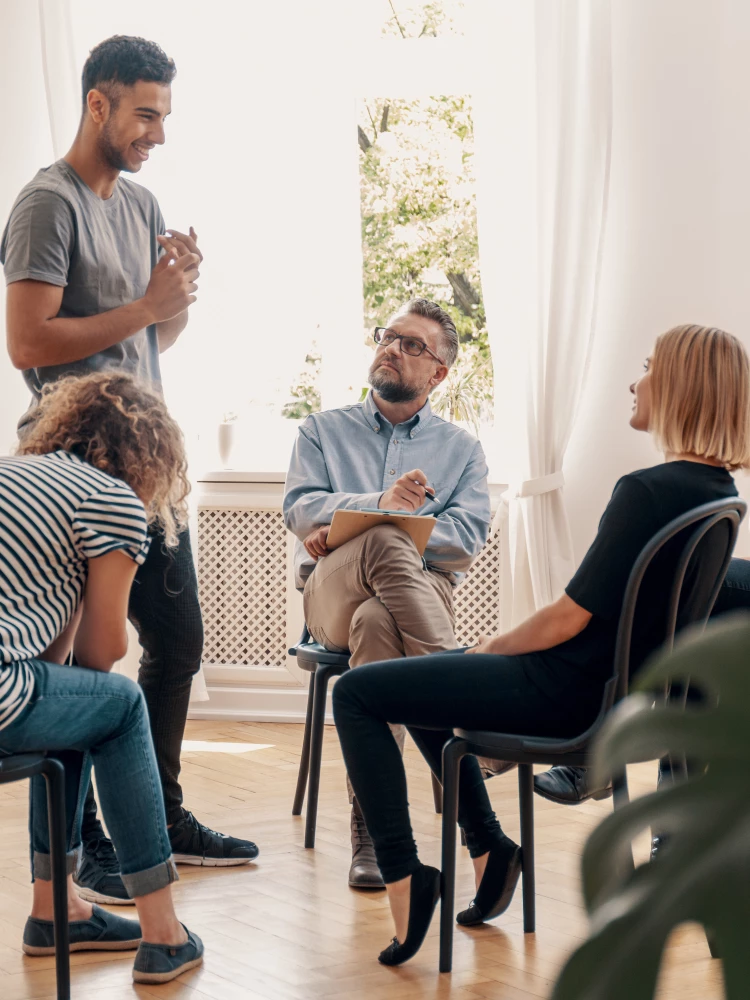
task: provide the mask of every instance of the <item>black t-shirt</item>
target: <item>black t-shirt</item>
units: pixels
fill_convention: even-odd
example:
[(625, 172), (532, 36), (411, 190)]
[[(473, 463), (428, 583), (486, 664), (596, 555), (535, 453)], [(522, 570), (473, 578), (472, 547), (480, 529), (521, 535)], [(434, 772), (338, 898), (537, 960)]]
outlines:
[[(721, 468), (689, 461), (676, 461), (628, 474), (619, 480), (600, 522), (597, 535), (566, 590), (569, 597), (593, 616), (586, 628), (574, 638), (551, 649), (524, 657), (535, 684), (548, 695), (558, 697), (594, 687), (600, 690), (603, 682), (611, 676), (618, 622), (627, 581), (636, 559), (649, 540), (673, 519), (702, 504), (737, 496), (737, 489), (730, 473)], [(662, 642), (668, 599), (678, 556), (685, 541), (679, 536), (673, 545), (668, 543), (648, 570), (641, 587), (634, 626), (631, 671)]]

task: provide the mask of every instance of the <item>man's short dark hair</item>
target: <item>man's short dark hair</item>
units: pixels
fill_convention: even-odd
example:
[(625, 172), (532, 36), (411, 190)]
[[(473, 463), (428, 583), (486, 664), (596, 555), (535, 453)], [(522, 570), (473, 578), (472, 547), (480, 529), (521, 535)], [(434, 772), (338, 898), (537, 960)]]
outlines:
[(455, 362), (458, 354), (459, 340), (455, 325), (449, 314), (437, 304), (424, 298), (414, 298), (405, 304), (392, 319), (411, 314), (417, 315), (433, 321), (440, 325), (442, 333), (442, 353), (446, 366), (450, 368)]
[(97, 45), (90, 53), (82, 71), (82, 100), (85, 108), (87, 93), (93, 89), (102, 90), (116, 106), (119, 87), (132, 86), (139, 81), (154, 82), (165, 85), (170, 85), (176, 73), (175, 64), (156, 43), (134, 36), (115, 35)]

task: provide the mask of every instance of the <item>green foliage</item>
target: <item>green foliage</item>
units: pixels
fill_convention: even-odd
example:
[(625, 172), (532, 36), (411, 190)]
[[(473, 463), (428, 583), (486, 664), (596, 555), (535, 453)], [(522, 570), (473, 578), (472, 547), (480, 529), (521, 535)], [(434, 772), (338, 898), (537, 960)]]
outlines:
[(476, 346), (472, 345), (465, 348), (443, 383), (436, 389), (431, 398), (431, 406), (435, 413), (453, 422), (457, 421), (471, 425), (475, 434), (478, 434), (480, 418), (491, 416), (492, 394), (492, 370), (490, 360), (482, 355)]
[[(359, 141), (365, 323), (368, 336), (376, 325), (387, 325), (387, 321), (411, 297), (425, 297), (440, 304), (453, 318), (462, 344), (459, 363), (440, 399), (450, 387), (455, 405), (446, 402), (444, 411), (449, 417), (475, 424), (487, 412), (492, 390), (490, 365), (480, 366), (490, 355), (480, 283), (473, 165), (474, 135), (470, 97), (444, 95), (418, 99), (374, 98), (361, 102), (357, 133)], [(409, 38), (460, 33), (464, 0), (435, 0), (419, 2), (384, 0), (384, 35)], [(320, 394), (316, 384), (320, 361), (308, 362), (307, 368), (291, 391), (292, 399), (284, 408), (283, 415), (296, 418), (320, 408)], [(462, 383), (468, 369), (481, 374), (482, 392)]]
[(478, 266), (478, 251), (473, 166), (473, 126), (470, 102), (467, 96), (441, 96), (411, 100), (375, 99), (364, 101), (359, 122), (364, 294), (367, 328), (386, 324), (391, 315), (408, 299), (417, 295), (440, 303), (454, 318), (462, 343), (476, 342), (486, 356), (488, 348)]
[(390, 16), (382, 28), (382, 35), (405, 38), (428, 37), (459, 33), (460, 17), (465, 7), (464, 0), (432, 0), (432, 2), (404, 2), (404, 0), (386, 0), (385, 9), (390, 11)]
[[(607, 818), (590, 836), (583, 856), (584, 898), (591, 917), (591, 937), (571, 956), (559, 980), (552, 1000), (645, 1000), (654, 996), (662, 953), (669, 934), (681, 923), (696, 921), (706, 928), (722, 957), (726, 997), (733, 1000), (747, 997), (750, 980), (750, 953), (745, 942), (750, 921), (750, 796), (747, 789), (750, 770), (750, 617), (741, 613), (709, 627), (704, 635), (685, 639), (672, 656), (661, 656), (646, 667), (636, 686), (641, 692), (624, 701), (603, 730), (597, 753), (598, 775), (610, 774), (625, 763), (656, 759), (668, 753), (704, 764), (699, 774), (682, 783), (636, 800)], [(634, 869), (627, 863), (632, 839), (648, 827), (671, 838), (655, 861)], [(695, 683), (707, 696), (702, 704), (684, 709), (657, 702), (667, 680)]]
[(303, 419), (313, 412), (318, 412), (321, 407), (321, 398), (319, 384), (321, 357), (313, 344), (313, 350), (305, 357), (305, 369), (300, 373), (298, 382), (290, 389), (291, 400), (285, 404), (282, 410), (282, 416), (291, 419)]

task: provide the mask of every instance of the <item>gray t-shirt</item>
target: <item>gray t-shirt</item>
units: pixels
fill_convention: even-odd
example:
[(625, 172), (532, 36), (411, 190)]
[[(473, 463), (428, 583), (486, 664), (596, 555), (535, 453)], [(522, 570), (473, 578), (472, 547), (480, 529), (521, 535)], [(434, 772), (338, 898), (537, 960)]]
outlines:
[[(156, 237), (166, 231), (156, 198), (145, 188), (120, 176), (111, 197), (104, 201), (90, 189), (67, 162), (61, 159), (47, 168), (42, 168), (16, 199), (0, 243), (0, 261), (4, 266), (6, 284), (29, 278), (64, 288), (59, 317), (84, 317), (97, 315), (142, 298), (161, 251)], [(152, 325), (92, 356), (67, 364), (24, 370), (23, 377), (37, 401), (42, 386), (65, 375), (116, 368), (134, 374), (159, 390), (161, 383), (156, 325)]]

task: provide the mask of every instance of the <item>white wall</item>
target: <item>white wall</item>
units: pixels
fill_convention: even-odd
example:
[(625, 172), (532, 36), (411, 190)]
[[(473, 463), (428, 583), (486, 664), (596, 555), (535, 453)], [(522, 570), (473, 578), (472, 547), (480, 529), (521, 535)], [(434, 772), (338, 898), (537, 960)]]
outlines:
[[(750, 250), (748, 246), (750, 154), (750, 68), (746, 56), (750, 30), (750, 5), (740, 0), (615, 0), (613, 22), (614, 106), (612, 182), (597, 335), (587, 386), (565, 464), (566, 490), (577, 557), (582, 558), (616, 480), (621, 474), (660, 460), (647, 437), (628, 428), (631, 403), (628, 386), (637, 377), (658, 333), (685, 321), (721, 326), (740, 336), (750, 350), (750, 305), (747, 294)], [(750, 554), (750, 536), (745, 528), (741, 534), (739, 554)], [(741, 475), (737, 484), (746, 497), (750, 496), (750, 480)]]
[[(3, 0), (0, 15), (0, 96), (3, 114), (3, 137), (0, 143), (0, 228), (4, 226), (15, 196), (39, 168), (52, 160), (52, 147), (42, 73), (37, 4), (22, 0)], [(0, 454), (7, 454), (16, 440), (15, 425), (31, 398), (20, 373), (11, 367), (4, 345), (4, 322), (0, 321)], [(5, 315), (5, 283), (0, 280), (0, 317)]]

